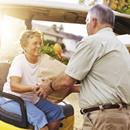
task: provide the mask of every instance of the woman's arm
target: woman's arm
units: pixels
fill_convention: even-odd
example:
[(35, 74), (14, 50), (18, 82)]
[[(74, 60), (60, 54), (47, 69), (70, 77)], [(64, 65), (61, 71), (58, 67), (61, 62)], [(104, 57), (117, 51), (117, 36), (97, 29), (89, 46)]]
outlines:
[(33, 92), (35, 87), (33, 86), (22, 85), (21, 82), (21, 78), (16, 76), (11, 76), (10, 79), (10, 85), (11, 89), (13, 92), (22, 93), (29, 92)]

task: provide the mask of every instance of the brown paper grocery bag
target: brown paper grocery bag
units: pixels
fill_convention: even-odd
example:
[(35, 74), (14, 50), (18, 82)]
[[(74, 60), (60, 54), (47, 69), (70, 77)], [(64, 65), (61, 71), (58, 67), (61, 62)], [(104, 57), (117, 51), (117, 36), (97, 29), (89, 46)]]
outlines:
[[(42, 79), (46, 79), (55, 77), (64, 72), (64, 71), (66, 67), (66, 65), (65, 65), (59, 61), (53, 58), (46, 54), (43, 54), (41, 57), (41, 61), (40, 66), (38, 72), (39, 81), (40, 83)], [(70, 92), (70, 90), (68, 87), (67, 89), (60, 91), (62, 90), (55, 92), (54, 92), (50, 95), (48, 96), (48, 100), (49, 100), (55, 103), (61, 102)]]

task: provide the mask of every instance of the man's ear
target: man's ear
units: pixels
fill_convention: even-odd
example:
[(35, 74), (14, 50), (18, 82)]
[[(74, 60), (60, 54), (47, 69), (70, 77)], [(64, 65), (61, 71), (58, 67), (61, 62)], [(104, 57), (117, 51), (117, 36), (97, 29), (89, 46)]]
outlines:
[(98, 23), (97, 18), (92, 18), (93, 24), (94, 29), (96, 27)]

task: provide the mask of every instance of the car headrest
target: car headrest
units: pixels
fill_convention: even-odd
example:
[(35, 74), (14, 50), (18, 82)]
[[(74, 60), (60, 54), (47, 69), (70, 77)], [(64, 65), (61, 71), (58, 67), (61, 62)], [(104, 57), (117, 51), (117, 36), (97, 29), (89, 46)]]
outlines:
[(9, 63), (0, 63), (0, 91), (2, 91), (3, 87), (3, 86), (6, 81), (7, 76), (10, 65)]

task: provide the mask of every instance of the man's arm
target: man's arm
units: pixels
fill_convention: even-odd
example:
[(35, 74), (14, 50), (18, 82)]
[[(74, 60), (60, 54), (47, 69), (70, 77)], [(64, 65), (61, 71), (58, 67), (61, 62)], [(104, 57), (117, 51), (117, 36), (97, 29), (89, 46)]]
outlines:
[(74, 93), (79, 93), (80, 91), (80, 84), (74, 84), (71, 88), (71, 90), (70, 91)]
[[(61, 74), (63, 75), (59, 75), (56, 79), (55, 77), (55, 80), (51, 80), (53, 81), (51, 85), (52, 89), (56, 90), (54, 91), (61, 90), (65, 89), (69, 87), (70, 87), (70, 91), (73, 92), (78, 92), (79, 94), (80, 90), (80, 84), (75, 84), (76, 80), (66, 74)], [(53, 88), (53, 84), (54, 86), (56, 88)]]
[(76, 80), (64, 73), (64, 74), (57, 76), (58, 77), (54, 80), (52, 80), (51, 86), (55, 91), (59, 90), (63, 90), (67, 88), (67, 87), (71, 87), (75, 84)]
[[(42, 82), (44, 83), (40, 85), (39, 84), (39, 88), (40, 89), (36, 90), (36, 92), (38, 96), (46, 98), (49, 94), (55, 91), (67, 89), (65, 88), (70, 87), (71, 90), (72, 88), (71, 92), (72, 91), (76, 80), (72, 78), (66, 74), (62, 74), (58, 76), (57, 77), (50, 81), (50, 80)], [(78, 89), (77, 90), (78, 92)]]

